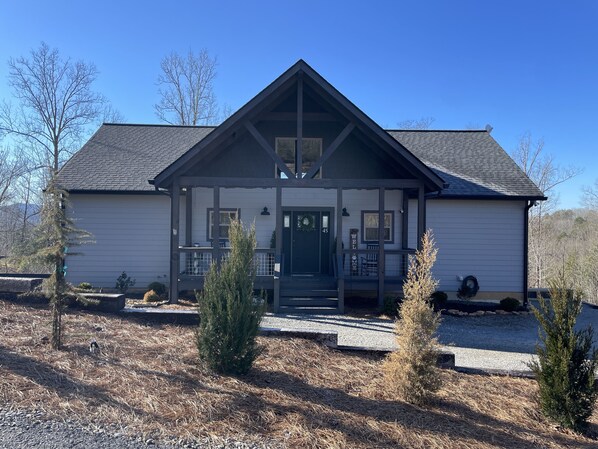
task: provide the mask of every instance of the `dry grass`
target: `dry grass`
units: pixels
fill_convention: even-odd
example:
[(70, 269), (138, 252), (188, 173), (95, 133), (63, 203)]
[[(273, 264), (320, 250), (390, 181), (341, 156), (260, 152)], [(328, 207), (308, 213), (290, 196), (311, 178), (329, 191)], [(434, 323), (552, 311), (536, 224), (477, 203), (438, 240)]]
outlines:
[[(395, 447), (432, 448), (560, 448), (565, 447), (596, 448), (596, 440), (556, 429), (545, 422), (536, 410), (534, 399), (537, 390), (534, 382), (523, 379), (466, 375), (443, 372), (444, 385), (436, 402), (425, 409), (388, 399), (382, 380), (381, 360), (372, 357), (349, 355), (328, 349), (308, 341), (270, 338), (260, 340), (266, 349), (248, 376), (236, 378), (215, 376), (198, 367), (192, 327), (168, 325), (148, 325), (98, 313), (70, 312), (64, 317), (66, 342), (65, 351), (53, 351), (42, 341), (49, 331), (50, 316), (48, 310), (0, 301), (0, 401), (16, 408), (39, 409), (56, 418), (77, 418), (88, 424), (114, 423), (129, 432), (181, 438), (234, 436), (251, 440), (275, 440), (294, 448), (372, 448)], [(93, 337), (103, 350), (100, 356), (91, 355), (86, 348)], [(598, 418), (594, 413), (591, 431), (596, 434)]]

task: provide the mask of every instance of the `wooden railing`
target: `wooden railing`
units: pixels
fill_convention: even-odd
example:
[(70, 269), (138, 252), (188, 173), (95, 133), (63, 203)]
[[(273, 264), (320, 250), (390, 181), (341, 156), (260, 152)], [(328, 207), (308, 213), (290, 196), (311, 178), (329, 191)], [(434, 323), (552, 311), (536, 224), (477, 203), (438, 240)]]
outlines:
[[(207, 274), (214, 259), (214, 248), (210, 247), (178, 247), (181, 254), (181, 274), (186, 276), (201, 277)], [(256, 276), (274, 276), (274, 270), (275, 250), (270, 248), (256, 248), (254, 256), (254, 261), (256, 265)], [(218, 248), (222, 260), (226, 260), (230, 254), (230, 247)]]
[[(373, 279), (378, 277), (378, 271), (379, 249), (370, 249), (342, 250), (342, 256), (337, 259), (339, 273), (343, 273), (345, 278), (356, 278)], [(385, 249), (384, 254), (384, 276), (390, 278), (404, 276), (407, 270), (408, 264), (408, 257), (415, 253), (415, 249)]]

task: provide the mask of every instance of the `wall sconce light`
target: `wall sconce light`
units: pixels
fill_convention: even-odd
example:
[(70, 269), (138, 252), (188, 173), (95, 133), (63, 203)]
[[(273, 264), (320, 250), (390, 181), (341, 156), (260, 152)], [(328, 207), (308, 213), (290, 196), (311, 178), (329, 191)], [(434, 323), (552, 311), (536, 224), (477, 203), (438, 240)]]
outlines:
[(270, 212), (269, 212), (267, 207), (264, 207), (261, 213), (262, 216), (269, 216), (270, 214)]
[(342, 216), (344, 217), (348, 217), (350, 216), (349, 212), (348, 212), (346, 207), (342, 209)]

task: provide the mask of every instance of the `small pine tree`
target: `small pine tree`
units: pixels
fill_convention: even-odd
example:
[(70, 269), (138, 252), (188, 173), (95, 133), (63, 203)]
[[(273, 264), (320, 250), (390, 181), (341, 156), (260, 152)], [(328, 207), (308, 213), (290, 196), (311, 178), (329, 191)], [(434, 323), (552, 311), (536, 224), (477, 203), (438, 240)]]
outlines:
[(71, 294), (75, 297), (80, 297), (67, 282), (65, 277), (67, 268), (65, 263), (67, 253), (74, 256), (74, 253), (68, 249), (89, 241), (90, 234), (75, 227), (73, 221), (67, 216), (68, 198), (67, 192), (61, 189), (53, 178), (49, 183), (44, 193), (44, 203), (42, 209), (42, 219), (36, 231), (36, 247), (40, 248), (31, 257), (44, 263), (51, 268), (51, 274), (44, 286), (49, 294), (52, 319), (51, 345), (53, 349), (60, 349), (62, 345), (62, 315), (67, 295)]
[(598, 394), (595, 374), (598, 367), (598, 349), (592, 350), (593, 340), (593, 330), (591, 326), (581, 330), (575, 330), (575, 324), (582, 307), (581, 292), (572, 289), (563, 268), (555, 278), (549, 281), (550, 301), (539, 297), (539, 309), (532, 306), (532, 310), (540, 325), (540, 337), (542, 344), (537, 347), (537, 359), (529, 365), (534, 372), (539, 386), (539, 395), (541, 411), (549, 418), (563, 426), (578, 431), (583, 430), (591, 414)]
[(434, 279), (431, 271), (436, 259), (437, 252), (431, 231), (427, 231), (423, 236), (421, 249), (417, 251), (414, 258), (410, 258), (409, 270), (403, 286), (404, 298), (395, 327), (396, 341), (399, 348), (389, 355), (383, 365), (386, 385), (393, 396), (414, 404), (423, 404), (429, 401), (433, 393), (437, 391), (441, 385), (439, 370), (436, 365), (440, 347), (435, 336), (440, 322), (440, 317), (431, 304), (431, 297), (438, 285), (438, 281)]
[(200, 359), (211, 369), (217, 372), (227, 374), (246, 374), (261, 351), (256, 341), (259, 325), (265, 310), (265, 301), (256, 300), (254, 293), (254, 282), (256, 271), (254, 260), (254, 252), (256, 247), (255, 226), (247, 233), (240, 222), (235, 220), (231, 224), (229, 230), (229, 239), (231, 247), (230, 256), (220, 265), (213, 263), (206, 277), (203, 290), (198, 296), (200, 319), (196, 340)]

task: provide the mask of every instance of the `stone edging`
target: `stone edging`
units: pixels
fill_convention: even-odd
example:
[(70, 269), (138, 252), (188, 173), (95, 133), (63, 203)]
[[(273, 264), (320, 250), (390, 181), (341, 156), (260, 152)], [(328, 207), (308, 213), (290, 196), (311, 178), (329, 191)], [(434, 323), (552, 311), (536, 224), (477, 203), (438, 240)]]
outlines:
[(530, 311), (515, 311), (511, 312), (500, 309), (494, 311), (490, 310), (480, 310), (473, 312), (468, 312), (462, 311), (455, 309), (444, 309), (440, 312), (444, 315), (457, 316), (467, 317), (468, 316), (500, 315), (531, 315), (534, 313)]

